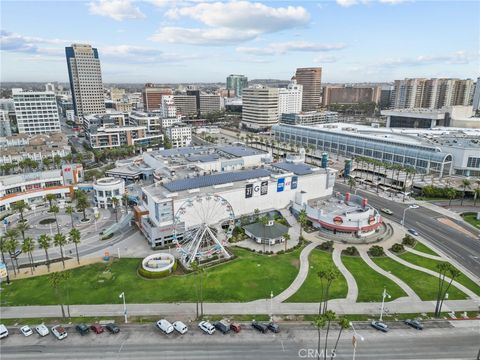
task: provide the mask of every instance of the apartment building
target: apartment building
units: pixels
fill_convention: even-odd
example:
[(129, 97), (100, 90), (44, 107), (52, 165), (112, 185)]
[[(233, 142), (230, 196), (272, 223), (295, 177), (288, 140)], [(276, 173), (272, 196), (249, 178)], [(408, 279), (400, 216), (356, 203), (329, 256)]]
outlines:
[(192, 139), (192, 128), (188, 125), (181, 123), (177, 123), (165, 129), (165, 132), (171, 142), (173, 148), (184, 147), (190, 146)]

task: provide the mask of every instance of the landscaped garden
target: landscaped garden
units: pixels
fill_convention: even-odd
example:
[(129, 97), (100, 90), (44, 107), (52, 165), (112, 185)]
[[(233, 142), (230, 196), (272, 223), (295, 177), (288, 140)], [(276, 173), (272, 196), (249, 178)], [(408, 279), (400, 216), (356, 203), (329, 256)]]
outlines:
[[(438, 289), (438, 278), (417, 270), (409, 268), (390, 258), (386, 257), (373, 257), (372, 260), (379, 266), (385, 270), (390, 272), (394, 275), (402, 280), (413, 289), (418, 296), (423, 300), (436, 300)], [(468, 296), (452, 285), (448, 292), (450, 300), (467, 299)]]
[(416, 243), (414, 247), (412, 248), (423, 253), (424, 253), (437, 256), (439, 255), (433, 250), (429, 247), (418, 241), (416, 241)]
[(407, 295), (396, 283), (372, 269), (361, 257), (342, 256), (342, 262), (348, 270), (354, 277), (358, 287), (358, 295), (357, 302), (381, 301), (382, 293), (385, 287), (391, 296), (391, 300)]
[[(310, 266), (309, 271), (304, 283), (296, 293), (287, 300), (287, 302), (319, 302), (321, 298), (321, 282), (318, 274), (322, 269), (326, 269), (334, 266), (331, 252), (326, 252), (316, 248), (311, 253), (309, 257), (309, 262)], [(348, 292), (348, 287), (345, 278), (341, 275), (332, 284), (329, 293), (329, 299), (345, 298)]]
[[(405, 253), (400, 256), (401, 258), (413, 264), (438, 272), (437, 265), (443, 263), (442, 261), (438, 261), (433, 259), (427, 258), (411, 253)], [(469, 289), (475, 293), (480, 296), (480, 286), (473, 281), (468, 277), (463, 274), (454, 280), (456, 281)]]
[[(167, 278), (151, 280), (143, 279), (136, 274), (141, 260), (136, 258), (125, 258), (113, 261), (110, 266), (101, 263), (90, 265), (67, 271), (70, 275), (69, 279), (61, 289), (70, 304), (98, 304), (119, 302), (118, 294), (125, 292), (129, 303), (176, 302), (196, 302), (195, 285), (196, 278), (194, 274), (182, 275), (173, 275)], [(290, 285), (298, 273), (300, 249), (285, 254), (273, 256), (259, 255), (243, 249), (232, 248), (237, 258), (229, 262), (207, 269), (205, 279), (204, 302), (241, 302), (269, 298), (271, 290), (276, 296)], [(28, 305), (46, 305), (59, 304), (47, 275), (14, 281), (2, 291), (1, 306)], [(104, 272), (108, 266), (110, 271)]]

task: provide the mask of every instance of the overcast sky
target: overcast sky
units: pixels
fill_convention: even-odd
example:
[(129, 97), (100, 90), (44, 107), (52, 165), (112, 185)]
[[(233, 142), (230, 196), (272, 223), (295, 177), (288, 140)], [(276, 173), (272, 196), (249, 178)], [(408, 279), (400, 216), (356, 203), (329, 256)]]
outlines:
[(260, 2), (238, 1), (219, 2), (198, 0), (152, 0), (146, 1), (118, 0), (66, 1), (1, 1), (1, 81), (67, 81), (68, 77), (64, 51), (64, 47), (74, 42), (88, 43), (99, 49), (104, 82), (208, 82), (223, 81), (230, 72), (244, 74), (251, 78), (268, 78), (289, 79), (298, 67), (323, 66), (323, 82), (389, 81), (406, 77), (448, 77), (475, 78), (480, 75), (480, 1), (333, 0), (329, 1), (266, 1)]

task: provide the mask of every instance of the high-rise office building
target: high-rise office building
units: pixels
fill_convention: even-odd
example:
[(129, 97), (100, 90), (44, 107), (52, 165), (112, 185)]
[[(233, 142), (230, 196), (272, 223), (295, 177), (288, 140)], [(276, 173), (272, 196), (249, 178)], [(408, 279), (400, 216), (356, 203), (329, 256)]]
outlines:
[(144, 110), (148, 112), (151, 111), (160, 109), (162, 104), (162, 96), (167, 95), (172, 95), (173, 93), (171, 89), (169, 88), (155, 86), (154, 84), (146, 83), (142, 94), (143, 98)]
[(302, 111), (315, 111), (320, 104), (321, 88), (321, 79), (322, 67), (313, 67), (311, 68), (297, 68), (295, 78), (298, 84), (303, 85), (302, 107)]
[(477, 80), (474, 91), (473, 100), (473, 110), (475, 111), (479, 111), (480, 109), (480, 77), (478, 77)]
[(278, 88), (270, 88), (262, 86), (257, 86), (255, 87), (247, 88), (243, 90), (242, 101), (243, 99), (242, 118), (242, 125), (245, 127), (257, 130), (269, 129), (272, 126), (278, 123)]
[(186, 116), (197, 116), (198, 112), (197, 111), (197, 99), (195, 95), (174, 95), (173, 98), (177, 113)]
[(413, 108), (419, 108), (440, 109), (444, 107), (459, 105), (470, 105), (472, 102), (474, 84), (471, 79), (432, 79), (416, 78), (408, 79), (395, 81), (393, 99), (393, 107), (398, 109)]
[(36, 134), (40, 134), (52, 132), (57, 132), (61, 131), (58, 111), (55, 93), (51, 92), (32, 92), (13, 88), (12, 92), (18, 129), (19, 133)]
[(232, 74), (227, 77), (226, 82), (226, 86), (227, 90), (234, 90), (237, 97), (241, 97), (243, 92), (243, 89), (247, 87), (248, 85), (248, 78), (244, 75), (243, 75)]
[(287, 88), (279, 88), (278, 110), (279, 117), (282, 114), (299, 114), (302, 110), (302, 104), (303, 86), (295, 82), (297, 81), (292, 81)]
[(73, 46), (65, 48), (68, 71), (73, 103), (76, 116), (81, 117), (91, 114), (100, 114), (105, 113), (104, 91), (103, 87), (100, 63), (97, 49), (87, 44), (71, 44)]

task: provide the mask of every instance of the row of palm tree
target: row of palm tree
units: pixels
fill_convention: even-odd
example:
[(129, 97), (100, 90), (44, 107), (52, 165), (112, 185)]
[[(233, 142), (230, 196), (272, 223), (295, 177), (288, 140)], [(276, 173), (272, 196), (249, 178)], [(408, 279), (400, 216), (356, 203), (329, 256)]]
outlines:
[(63, 162), (67, 163), (71, 163), (74, 159), (78, 162), (82, 162), (86, 158), (92, 158), (92, 154), (88, 154), (84, 155), (81, 153), (76, 153), (74, 156), (70, 153), (63, 157), (59, 155), (55, 155), (52, 157), (44, 157), (41, 161), (37, 161), (29, 158), (26, 158), (18, 162), (0, 164), (0, 173), (3, 175), (8, 175), (13, 172), (16, 173), (21, 172), (26, 173), (34, 171), (40, 169), (44, 170), (48, 170), (53, 168), (60, 169)]

